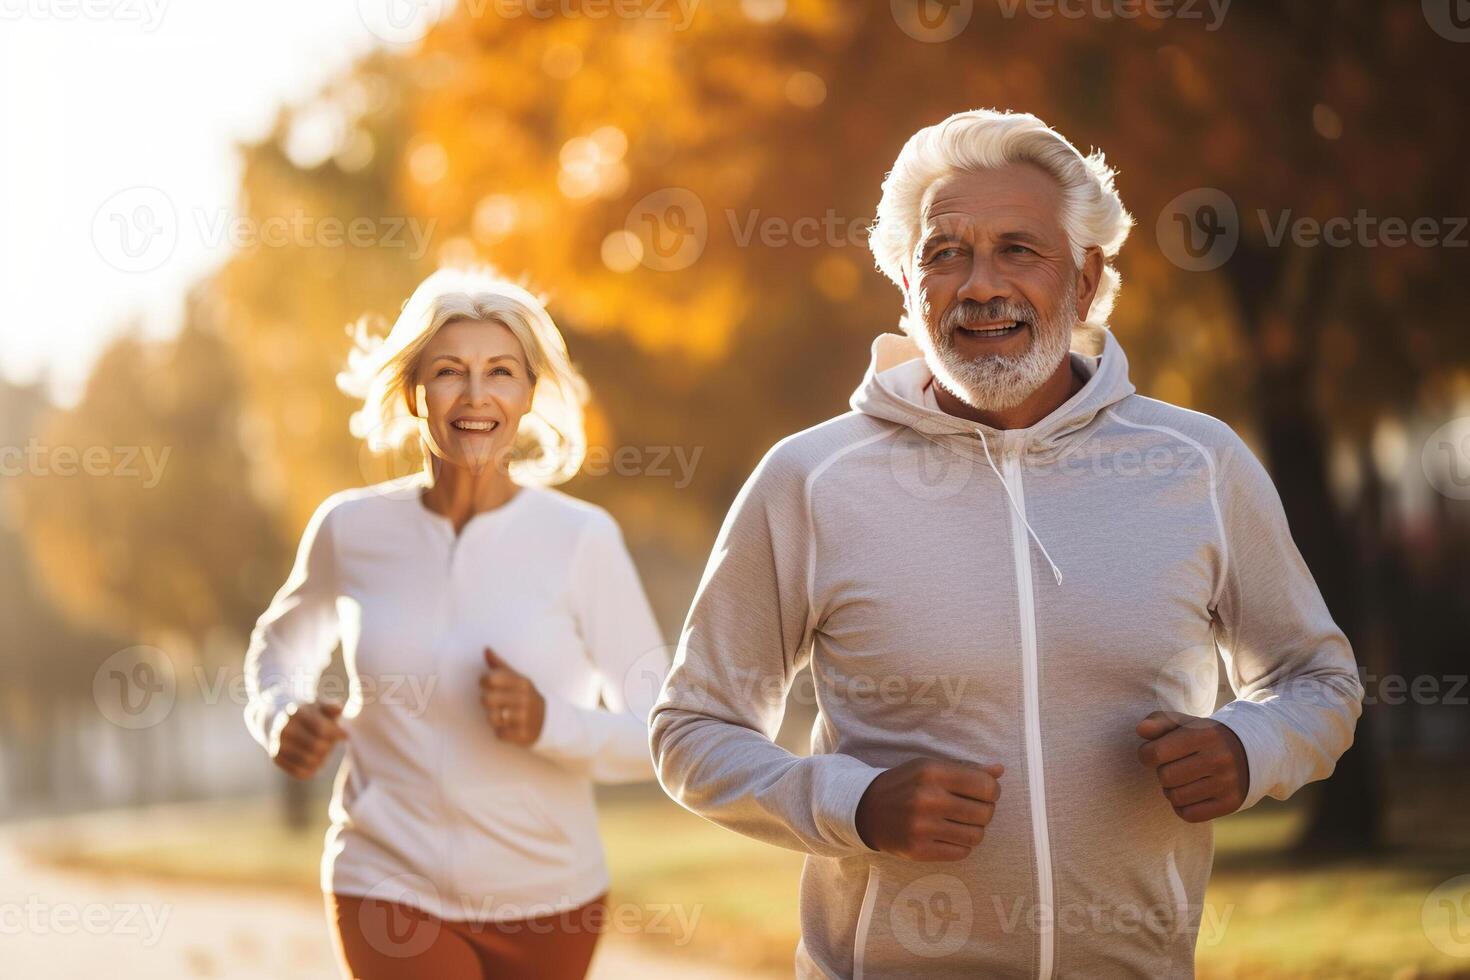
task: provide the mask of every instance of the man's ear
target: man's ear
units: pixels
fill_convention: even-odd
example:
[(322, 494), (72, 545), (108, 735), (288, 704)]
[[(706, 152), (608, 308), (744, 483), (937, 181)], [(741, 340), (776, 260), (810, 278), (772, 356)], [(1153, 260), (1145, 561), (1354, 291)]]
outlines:
[(1086, 250), (1081, 268), (1078, 270), (1076, 319), (1085, 322), (1101, 282), (1105, 264), (1105, 258), (1100, 246), (1091, 246)]

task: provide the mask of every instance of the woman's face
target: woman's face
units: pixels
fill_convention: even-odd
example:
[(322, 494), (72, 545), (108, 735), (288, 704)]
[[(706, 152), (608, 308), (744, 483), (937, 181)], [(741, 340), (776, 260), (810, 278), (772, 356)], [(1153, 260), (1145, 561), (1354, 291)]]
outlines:
[(462, 320), (441, 327), (424, 350), (414, 381), (415, 412), (421, 419), (431, 451), (443, 461), (477, 472), (492, 463), (503, 470), (508, 464), (521, 418), (529, 411), (534, 389), (524, 348), (508, 328), (497, 322)]

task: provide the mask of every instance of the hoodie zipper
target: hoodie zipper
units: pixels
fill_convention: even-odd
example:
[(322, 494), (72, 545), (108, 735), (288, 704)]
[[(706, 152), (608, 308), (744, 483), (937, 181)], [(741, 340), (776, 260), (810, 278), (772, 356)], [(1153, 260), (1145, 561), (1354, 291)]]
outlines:
[(1021, 470), (1024, 436), (1015, 438), (1008, 432), (1003, 435), (1002, 450), (1004, 478), (1015, 506), (1009, 511), (1019, 602), (1023, 676), (1023, 717), (1031, 819), (1037, 864), (1039, 954), (1037, 975), (1040, 980), (1052, 978), (1055, 951), (1052, 866), (1047, 822), (1040, 718), (1039, 677), (1034, 593), (1030, 554), (1030, 538), (1025, 522), (1025, 504)]

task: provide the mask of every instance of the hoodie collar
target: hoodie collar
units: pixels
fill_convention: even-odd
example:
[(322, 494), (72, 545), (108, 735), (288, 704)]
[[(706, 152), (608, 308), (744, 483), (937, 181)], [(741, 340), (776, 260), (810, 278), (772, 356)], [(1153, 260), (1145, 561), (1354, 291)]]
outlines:
[[(996, 446), (1006, 439), (1006, 432), (928, 407), (923, 389), (934, 377), (916, 343), (908, 335), (887, 333), (874, 339), (869, 369), (850, 401), (853, 410), (910, 427), (921, 434), (947, 442), (946, 436), (975, 436), (978, 430)], [(1101, 331), (1104, 346), (1100, 356), (1092, 357), (1073, 351), (1069, 355), (1080, 374), (1087, 378), (1082, 388), (1054, 411), (1028, 428), (1009, 431), (1009, 440), (1018, 440), (1028, 453), (1051, 455), (1064, 451), (1072, 436), (1087, 427), (1103, 410), (1136, 391), (1129, 379), (1127, 359), (1112, 331)]]

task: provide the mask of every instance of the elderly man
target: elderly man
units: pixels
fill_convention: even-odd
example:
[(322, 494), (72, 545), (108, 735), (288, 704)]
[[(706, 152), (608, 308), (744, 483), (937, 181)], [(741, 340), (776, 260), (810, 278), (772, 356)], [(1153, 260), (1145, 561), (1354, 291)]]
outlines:
[[(753, 838), (806, 852), (796, 973), (802, 977), (1189, 977), (1202, 924), (1216, 941), (1227, 912), (1203, 906), (1213, 853), (1211, 820), (1327, 776), (1351, 741), (1363, 694), (1352, 654), (1294, 545), (1271, 479), (1236, 434), (1217, 419), (1134, 394), (1123, 349), (1105, 327), (1120, 281), (1111, 264), (1132, 225), (1101, 155), (1086, 156), (1032, 115), (976, 111), (957, 114), (912, 136), (885, 182), (870, 242), (880, 268), (903, 290), (906, 336), (882, 335), (848, 413), (780, 441), (763, 459), (731, 508), (696, 596), (652, 723), (652, 746), (663, 787), (690, 810)], [(794, 674), (811, 664), (818, 708), (810, 757), (795, 756), (773, 742)], [(1236, 699), (1215, 711), (1218, 649)], [(1100, 356), (1072, 351), (1073, 341), (1091, 340)]]

